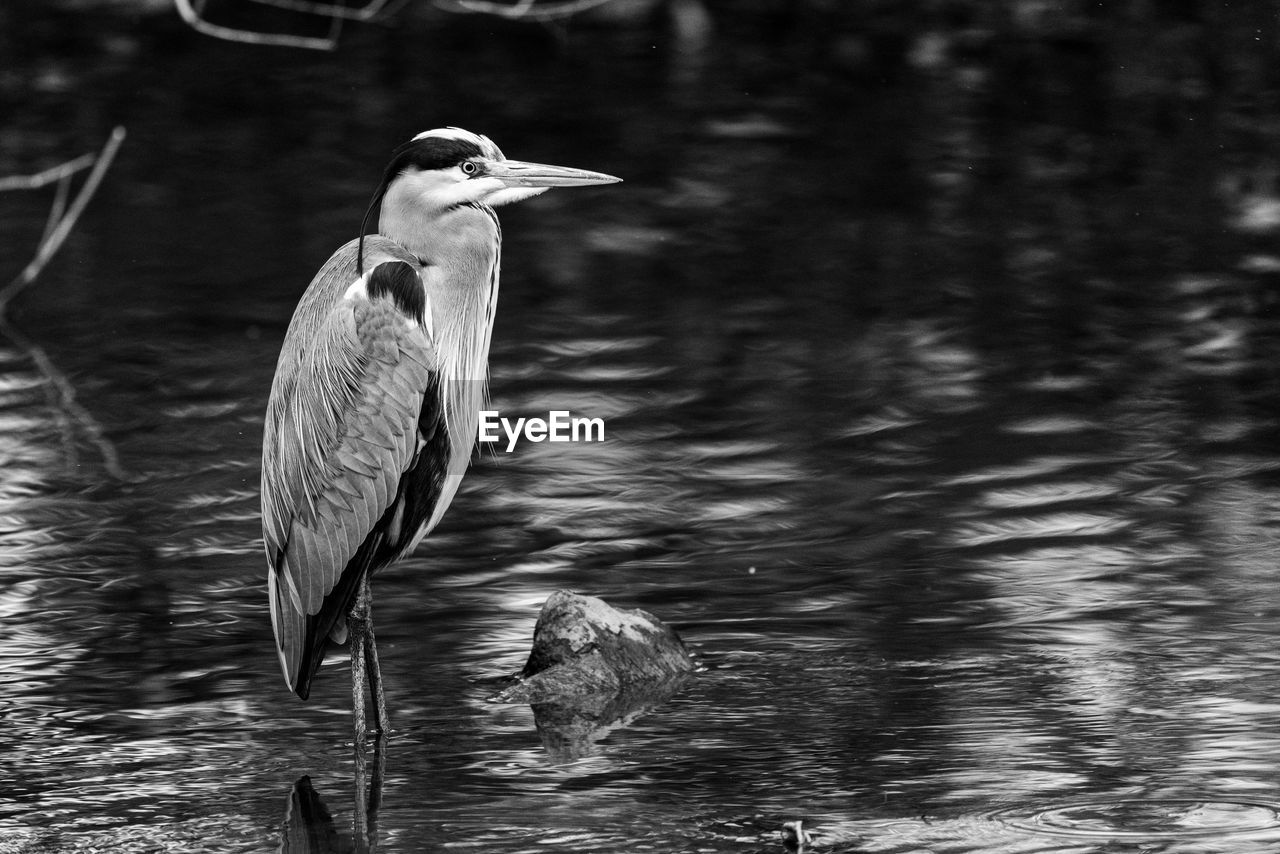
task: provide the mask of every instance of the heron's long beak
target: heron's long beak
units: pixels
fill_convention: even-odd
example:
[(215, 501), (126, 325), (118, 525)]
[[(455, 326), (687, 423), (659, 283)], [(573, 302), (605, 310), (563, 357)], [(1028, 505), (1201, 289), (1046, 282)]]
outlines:
[(586, 186), (600, 184), (619, 183), (622, 179), (606, 174), (580, 169), (512, 160), (494, 160), (486, 165), (485, 176), (499, 179), (505, 186), (514, 188), (533, 187), (541, 188)]

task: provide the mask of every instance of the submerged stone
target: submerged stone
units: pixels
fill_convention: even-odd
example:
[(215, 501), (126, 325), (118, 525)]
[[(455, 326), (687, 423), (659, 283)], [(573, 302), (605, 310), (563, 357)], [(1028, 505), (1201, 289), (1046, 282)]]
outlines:
[(542, 608), (534, 633), (533, 648), (518, 683), (491, 699), (497, 702), (531, 704), (540, 739), (556, 762), (572, 761), (595, 752), (595, 742), (666, 702), (696, 665), (676, 632), (645, 610), (617, 610), (599, 599), (560, 590), (550, 596)]
[(640, 609), (618, 610), (596, 597), (583, 596), (562, 590), (550, 595), (543, 607), (535, 627), (532, 652), (521, 674), (522, 681), (493, 699), (510, 703), (607, 704), (617, 695), (644, 686), (666, 683), (695, 669), (695, 664), (677, 633), (653, 615)]

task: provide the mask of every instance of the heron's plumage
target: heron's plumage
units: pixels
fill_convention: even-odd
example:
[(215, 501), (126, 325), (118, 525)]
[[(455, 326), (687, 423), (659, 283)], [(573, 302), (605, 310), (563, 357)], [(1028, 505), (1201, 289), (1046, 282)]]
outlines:
[[(355, 271), (356, 241), (341, 248), (316, 276), (300, 304), (286, 336), (266, 416), (262, 492), (271, 607), (281, 665), (292, 689), (304, 696), (328, 635), (341, 630), (359, 574), (397, 557), (410, 544), (404, 537), (405, 502), (420, 504), (441, 491), (441, 471), (427, 477), (435, 484), (425, 490), (407, 481), (421, 450), (435, 435), (439, 415), (437, 353), (424, 327), (396, 294), (394, 282), (409, 270), (417, 281), (416, 258), (391, 241), (376, 236), (366, 240), (366, 266), (381, 285), (360, 287)], [(415, 498), (404, 497), (404, 490), (417, 491)]]

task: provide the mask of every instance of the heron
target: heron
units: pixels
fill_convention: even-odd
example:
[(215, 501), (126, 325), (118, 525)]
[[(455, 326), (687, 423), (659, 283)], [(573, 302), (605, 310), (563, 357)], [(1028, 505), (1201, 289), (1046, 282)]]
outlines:
[(373, 708), (379, 738), (391, 731), (371, 619), (371, 575), (409, 553), (437, 526), (456, 494), (476, 444), (479, 416), (487, 397), (487, 365), (499, 286), (501, 230), (494, 208), (533, 197), (553, 188), (609, 184), (621, 179), (598, 172), (507, 159), (490, 138), (458, 128), (429, 129), (396, 148), (365, 213), (357, 236), (337, 250), (316, 274), (297, 305), (282, 344), (265, 414), (261, 495), (270, 613), (280, 666), (288, 688), (305, 701), (330, 642), (349, 643), (356, 745), (366, 740), (365, 694)]

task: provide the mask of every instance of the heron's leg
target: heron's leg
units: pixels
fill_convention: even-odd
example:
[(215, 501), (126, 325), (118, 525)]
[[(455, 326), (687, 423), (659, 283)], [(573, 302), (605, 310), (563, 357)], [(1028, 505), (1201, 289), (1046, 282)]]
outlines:
[(368, 766), (368, 760), (363, 749), (359, 746), (355, 749), (356, 793), (353, 819), (354, 849), (357, 854), (377, 851), (377, 815), (381, 805), (383, 779), (385, 775), (385, 760), (384, 739), (379, 737), (373, 753), (373, 769), (370, 777)]
[(348, 619), (352, 674), (353, 714), (357, 744), (362, 744), (368, 731), (365, 704), (366, 685), (374, 710), (378, 738), (386, 736), (390, 732), (389, 717), (387, 711), (371, 618), (371, 588), (367, 573), (360, 580), (355, 601)]
[[(356, 767), (356, 799), (353, 823), (355, 850), (359, 854), (375, 851), (377, 846), (376, 817), (381, 804), (382, 782), (385, 771), (385, 736), (388, 728), (371, 617), (371, 592), (368, 574), (361, 578), (349, 621), (353, 685), (353, 707), (356, 731), (355, 755)], [(365, 702), (366, 681), (374, 703), (378, 729), (374, 749), (373, 779), (369, 779), (364, 744), (367, 732)]]
[(376, 646), (376, 640), (372, 625), (371, 612), (367, 622), (367, 631), (365, 637), (365, 647), (366, 669), (368, 674), (370, 697), (374, 707), (378, 737), (383, 737), (389, 734), (390, 726)]
[(365, 695), (368, 676), (366, 669), (366, 637), (369, 631), (369, 595), (367, 575), (360, 582), (356, 599), (348, 618), (352, 679), (353, 717), (356, 747), (360, 749), (367, 735), (365, 701)]

